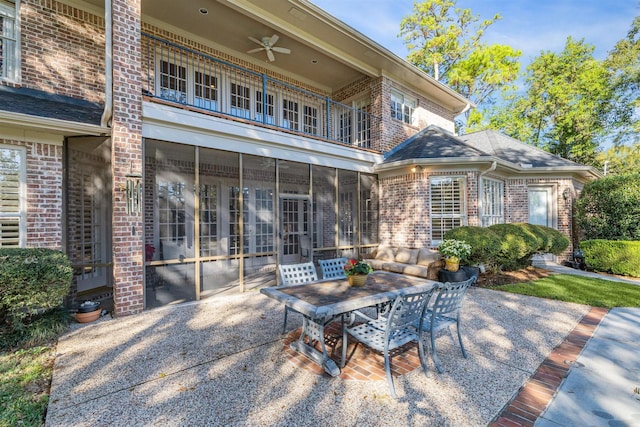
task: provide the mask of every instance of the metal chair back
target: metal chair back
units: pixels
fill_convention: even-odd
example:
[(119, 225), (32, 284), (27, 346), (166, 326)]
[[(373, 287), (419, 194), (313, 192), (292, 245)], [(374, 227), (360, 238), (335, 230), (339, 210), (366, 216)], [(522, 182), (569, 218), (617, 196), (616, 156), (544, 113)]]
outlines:
[(347, 261), (347, 258), (338, 258), (323, 260), (318, 260), (322, 273), (322, 278), (325, 279), (342, 279), (346, 278), (344, 267)]
[(458, 339), (463, 357), (467, 357), (466, 351), (464, 347), (461, 334), (460, 313), (462, 306), (463, 299), (471, 285), (477, 281), (476, 275), (463, 282), (448, 282), (438, 285), (437, 292), (433, 306), (426, 306), (419, 326), (422, 331), (430, 334), (432, 353), (432, 358), (439, 373), (443, 372), (437, 353), (436, 348), (435, 333), (440, 330), (449, 327), (454, 324), (456, 325)]
[(318, 280), (316, 269), (312, 262), (305, 263), (283, 265), (281, 263), (279, 266), (281, 285), (286, 286), (313, 282)]
[(351, 335), (362, 343), (384, 355), (386, 376), (392, 396), (397, 398), (391, 372), (389, 353), (394, 350), (412, 341), (418, 342), (420, 360), (424, 361), (424, 350), (422, 341), (415, 325), (420, 321), (425, 306), (430, 300), (433, 290), (428, 292), (414, 293), (399, 296), (394, 301), (387, 317), (370, 320), (348, 329), (347, 323), (343, 323), (343, 339), (342, 366), (345, 366), (347, 346), (347, 336)]

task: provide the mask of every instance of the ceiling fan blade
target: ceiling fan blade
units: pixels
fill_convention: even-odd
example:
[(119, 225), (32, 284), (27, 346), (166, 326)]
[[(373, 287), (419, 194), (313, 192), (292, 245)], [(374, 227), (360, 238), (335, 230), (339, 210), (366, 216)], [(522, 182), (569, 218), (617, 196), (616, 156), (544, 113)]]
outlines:
[(272, 46), (279, 40), (279, 36), (276, 34), (275, 34), (270, 38), (269, 43), (269, 45)]
[(259, 40), (253, 37), (249, 36), (248, 39), (262, 46), (263, 46), (263, 43)]
[(262, 48), (258, 48), (247, 51), (247, 53), (251, 54), (254, 53), (264, 50), (266, 49), (263, 46)]
[(288, 48), (278, 47), (272, 47), (271, 49), (276, 52), (286, 54), (290, 54), (291, 52), (292, 51)]
[(272, 49), (266, 49), (267, 55), (270, 62), (271, 60), (271, 62), (275, 61), (275, 56), (271, 50)]

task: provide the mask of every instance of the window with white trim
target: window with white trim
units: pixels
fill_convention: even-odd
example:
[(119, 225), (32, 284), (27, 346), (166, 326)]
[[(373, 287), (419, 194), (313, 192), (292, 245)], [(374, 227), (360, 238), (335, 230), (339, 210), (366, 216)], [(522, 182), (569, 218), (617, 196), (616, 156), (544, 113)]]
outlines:
[(466, 179), (463, 177), (430, 177), (431, 235), (431, 244), (437, 244), (444, 239), (444, 235), (447, 231), (460, 226), (466, 225), (467, 220), (465, 199)]
[(504, 223), (504, 183), (496, 180), (484, 178), (482, 181), (482, 212), (481, 223), (484, 228), (494, 224)]
[(0, 146), (0, 247), (26, 247), (26, 211), (24, 198), (26, 172), (25, 158), (26, 154), (24, 149), (20, 147), (14, 147)]
[(286, 99), (283, 99), (283, 127), (287, 129), (294, 130), (299, 130), (299, 106), (298, 102)]
[(218, 111), (218, 78), (209, 74), (198, 71), (194, 71), (194, 104), (195, 106), (215, 111)]
[(235, 83), (231, 83), (230, 89), (231, 91), (230, 95), (231, 97), (231, 114), (238, 117), (247, 118), (247, 119), (251, 117), (251, 112), (250, 87)]
[[(256, 111), (256, 120), (271, 125), (275, 124), (275, 95), (271, 93), (267, 92), (263, 98), (263, 91), (256, 91), (255, 107)], [(263, 109), (265, 111), (265, 115), (263, 119)]]
[(414, 124), (414, 111), (417, 105), (417, 100), (395, 90), (391, 90), (391, 116), (392, 118), (408, 124)]
[(18, 41), (19, 27), (16, 22), (17, 12), (20, 2), (4, 0), (0, 0), (0, 80), (10, 80), (14, 81), (18, 80), (19, 62), (19, 45)]

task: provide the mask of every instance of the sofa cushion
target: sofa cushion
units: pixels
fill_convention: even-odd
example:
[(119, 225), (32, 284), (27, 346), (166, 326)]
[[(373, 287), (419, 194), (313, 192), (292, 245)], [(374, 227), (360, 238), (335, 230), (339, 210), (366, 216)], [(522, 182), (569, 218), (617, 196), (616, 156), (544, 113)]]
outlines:
[(407, 264), (392, 262), (386, 262), (382, 265), (382, 269), (385, 271), (402, 274)]
[(419, 265), (405, 265), (405, 266), (402, 273), (404, 274), (426, 278), (428, 277), (429, 269), (428, 267)]
[(388, 262), (386, 261), (375, 259), (363, 259), (363, 261), (370, 265), (374, 270), (382, 270), (384, 264)]
[(439, 252), (427, 248), (423, 248), (419, 250), (417, 265), (427, 266), (432, 263), (441, 259), (441, 256)]
[(375, 258), (375, 259), (385, 261), (394, 261), (394, 258), (396, 249), (390, 246), (386, 245), (380, 245), (378, 248)]
[(394, 261), (396, 262), (408, 264), (416, 264), (419, 251), (419, 249), (412, 249), (401, 247), (396, 250)]

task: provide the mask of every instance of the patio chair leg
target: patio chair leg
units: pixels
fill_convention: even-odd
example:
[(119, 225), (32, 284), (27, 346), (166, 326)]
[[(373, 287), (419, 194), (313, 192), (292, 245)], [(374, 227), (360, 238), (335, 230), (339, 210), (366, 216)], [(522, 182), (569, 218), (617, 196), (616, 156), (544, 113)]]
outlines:
[(385, 369), (388, 383), (390, 388), (391, 394), (394, 399), (397, 399), (397, 394), (396, 396), (393, 380), (391, 373), (390, 363), (388, 351), (386, 348), (384, 353), (385, 365)]
[(342, 352), (341, 363), (340, 368), (344, 368), (346, 361), (346, 355), (348, 342), (347, 341), (347, 325), (344, 320), (344, 315), (342, 318)]
[(464, 358), (467, 358), (467, 356), (464, 345), (462, 339), (460, 327), (460, 317), (458, 317), (457, 320), (457, 325), (456, 325), (458, 337), (462, 354)]
[(418, 340), (419, 355), (421, 363), (421, 365), (425, 374), (425, 376), (428, 376), (428, 370), (426, 362), (426, 357), (424, 348), (424, 344), (422, 340), (422, 334), (420, 333)]
[(283, 330), (282, 332), (283, 334), (286, 333), (286, 327), (287, 321), (288, 309), (289, 308), (285, 307), (284, 316)]
[(432, 329), (430, 334), (432, 351), (432, 358), (434, 362), (439, 373), (443, 373), (443, 370), (440, 364), (439, 358), (438, 358), (436, 350), (435, 341), (435, 331)]

